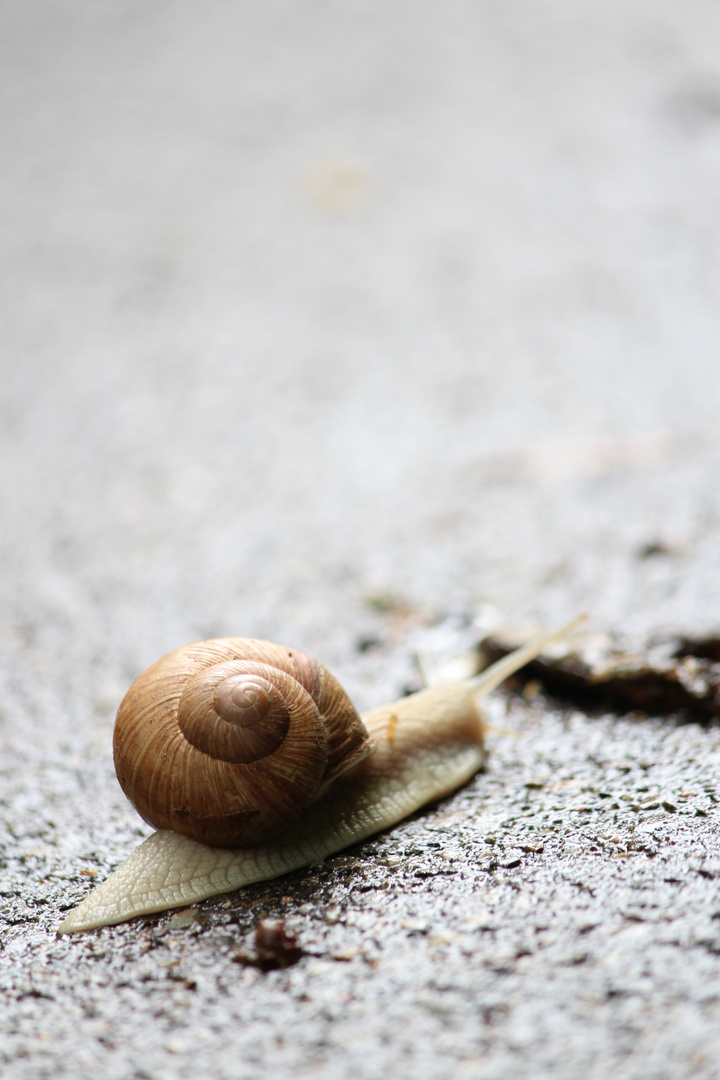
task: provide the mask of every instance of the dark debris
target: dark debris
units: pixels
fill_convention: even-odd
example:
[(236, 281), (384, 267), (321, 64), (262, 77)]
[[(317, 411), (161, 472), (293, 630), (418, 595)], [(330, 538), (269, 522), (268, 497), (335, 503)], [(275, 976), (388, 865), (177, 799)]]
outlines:
[[(531, 679), (555, 696), (568, 698), (586, 708), (601, 708), (622, 714), (636, 711), (656, 715), (683, 713), (689, 719), (706, 721), (720, 716), (720, 636), (694, 637), (669, 636), (652, 640), (642, 652), (628, 651), (617, 640), (610, 637), (578, 638), (566, 647), (556, 646), (527, 665), (518, 676), (526, 687)], [(480, 650), (486, 665), (506, 655), (529, 637), (528, 633), (509, 630), (492, 633), (481, 642)]]
[(254, 944), (254, 951), (250, 952), (238, 951), (233, 958), (236, 963), (255, 967), (263, 971), (268, 971), (287, 968), (297, 963), (304, 955), (303, 950), (298, 943), (297, 935), (288, 930), (283, 920), (262, 919), (258, 922), (255, 929)]

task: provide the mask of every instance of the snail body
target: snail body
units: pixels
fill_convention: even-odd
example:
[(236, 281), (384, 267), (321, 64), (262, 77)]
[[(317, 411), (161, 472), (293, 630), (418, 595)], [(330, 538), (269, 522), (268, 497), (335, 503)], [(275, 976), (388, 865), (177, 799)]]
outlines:
[[(114, 739), (116, 768), (122, 786), (142, 815), (158, 829), (62, 922), (59, 933), (73, 933), (188, 904), (295, 870), (395, 824), (427, 803), (442, 798), (468, 781), (485, 761), (484, 724), (477, 700), (538, 654), (547, 643), (575, 628), (573, 623), (557, 632), (544, 634), (500, 660), (478, 676), (458, 683), (427, 689), (359, 716), (334, 678), (306, 654), (246, 638), (197, 643), (167, 655), (137, 679), (119, 708)], [(301, 688), (274, 692), (265, 686), (272, 668), (257, 657), (270, 653), (282, 676), (301, 674)], [(216, 762), (196, 728), (219, 728), (225, 757)], [(285, 718), (286, 692), (309, 716), (306, 733), (297, 733), (295, 717)], [(211, 687), (212, 707), (195, 704), (196, 688), (186, 689), (198, 676)], [(190, 695), (193, 720), (177, 723), (178, 701)], [(309, 762), (310, 781), (292, 775)], [(196, 768), (207, 768), (207, 782), (196, 779)], [(216, 795), (230, 799), (218, 808), (210, 804)], [(294, 754), (282, 753), (289, 738)], [(278, 799), (281, 810), (266, 807)], [(272, 771), (279, 747), (279, 768)]]

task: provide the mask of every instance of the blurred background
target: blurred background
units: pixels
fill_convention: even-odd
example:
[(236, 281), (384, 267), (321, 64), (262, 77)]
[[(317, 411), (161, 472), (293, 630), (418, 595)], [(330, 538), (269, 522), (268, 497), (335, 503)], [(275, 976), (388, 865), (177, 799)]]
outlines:
[(440, 613), (490, 603), (515, 620), (553, 621), (587, 609), (598, 626), (646, 633), (663, 624), (695, 629), (718, 624), (720, 377), (720, 7), (708, 1), (591, 0), (583, 5), (485, 0), (225, 3), (5, 1), (0, 12), (4, 119), (2, 436), (5, 683), (9, 714), (70, 723), (102, 713), (104, 748), (114, 708), (128, 680), (160, 654), (190, 639), (227, 634), (268, 637), (312, 651), (343, 674), (363, 707), (374, 703), (353, 667), (357, 636), (373, 631), (385, 604)]
[[(261, 636), (314, 654), (336, 674), (361, 710), (391, 699), (418, 680), (417, 653), (477, 618), (557, 626), (586, 610), (590, 629), (623, 635), (634, 648), (667, 629), (693, 635), (720, 631), (720, 4), (711, 0), (261, 0), (5, 0), (0, 6), (0, 311), (0, 997), (0, 1057), (18, 1078), (236, 1076), (276, 1075), (511, 1078), (609, 1076), (624, 1080), (717, 1076), (718, 1053), (718, 729), (649, 718), (588, 715), (539, 697), (534, 705), (498, 695), (488, 703), (492, 724), (528, 732), (528, 739), (489, 734), (490, 768), (459, 795), (303, 877), (206, 905), (197, 931), (173, 918), (57, 941), (59, 916), (124, 859), (147, 832), (114, 779), (110, 737), (117, 704), (136, 675), (165, 652), (204, 636)], [(292, 972), (264, 974), (233, 963), (233, 951), (263, 910), (287, 914), (310, 953)]]

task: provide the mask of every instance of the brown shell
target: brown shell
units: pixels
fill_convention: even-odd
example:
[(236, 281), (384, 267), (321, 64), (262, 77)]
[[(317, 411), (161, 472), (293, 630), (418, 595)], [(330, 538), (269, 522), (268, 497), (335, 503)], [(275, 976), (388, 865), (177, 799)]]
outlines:
[(232, 848), (256, 844), (282, 832), (331, 781), (366, 756), (372, 746), (358, 714), (337, 680), (311, 656), (264, 641), (236, 637), (197, 642), (168, 654), (145, 671), (131, 686), (119, 708), (114, 729), (114, 761), (120, 785), (143, 818), (156, 828), (172, 830), (213, 846)]

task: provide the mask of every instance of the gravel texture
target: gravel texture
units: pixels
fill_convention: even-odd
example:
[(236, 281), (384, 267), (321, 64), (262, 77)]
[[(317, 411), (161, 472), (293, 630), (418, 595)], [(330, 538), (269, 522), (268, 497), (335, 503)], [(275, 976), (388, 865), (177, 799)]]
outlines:
[[(407, 3), (77, 3), (10, 0), (0, 13), (4, 123), (2, 463), (0, 742), (0, 1067), (12, 1078), (324, 1077), (443, 1077), (653, 1080), (720, 1075), (720, 729), (716, 721), (589, 712), (550, 697), (495, 694), (488, 706), (494, 732), (489, 767), (461, 792), (383, 835), (286, 879), (166, 915), (66, 940), (54, 936), (61, 917), (148, 834), (115, 783), (110, 751), (113, 714), (129, 682), (159, 655), (188, 641), (227, 634), (266, 637), (318, 655), (364, 710), (419, 683), (418, 655), (461, 647), (489, 620), (555, 625), (585, 610), (598, 631), (622, 632), (638, 651), (657, 633), (712, 634), (720, 628), (720, 316), (720, 8), (708, 2)], [(285, 970), (261, 971), (252, 960), (259, 918), (284, 919), (303, 955)]]

